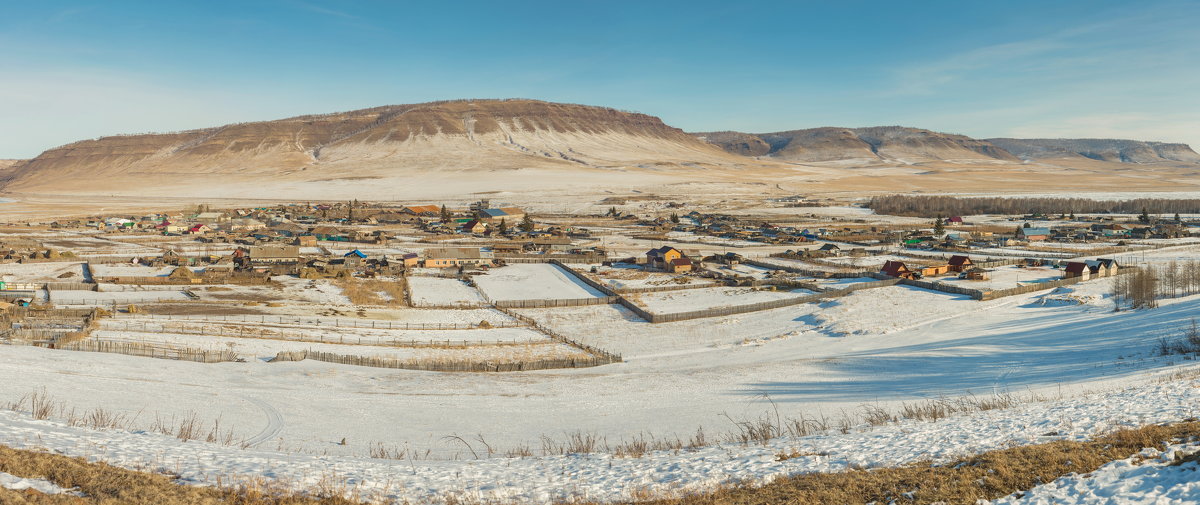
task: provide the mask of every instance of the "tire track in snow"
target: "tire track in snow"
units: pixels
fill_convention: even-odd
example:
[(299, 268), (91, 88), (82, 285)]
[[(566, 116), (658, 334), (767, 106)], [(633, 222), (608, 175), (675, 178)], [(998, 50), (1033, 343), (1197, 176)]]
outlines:
[(267, 425), (262, 431), (246, 440), (246, 447), (254, 447), (260, 444), (276, 437), (285, 425), (284, 419), (279, 411), (266, 402), (249, 396), (243, 396), (244, 399), (257, 406), (263, 411), (267, 418)]

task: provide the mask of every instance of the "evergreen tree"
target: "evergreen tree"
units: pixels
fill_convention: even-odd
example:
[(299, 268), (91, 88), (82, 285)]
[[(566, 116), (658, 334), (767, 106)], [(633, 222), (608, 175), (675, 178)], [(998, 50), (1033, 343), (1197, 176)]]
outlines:
[(445, 204), (443, 204), (440, 210), (440, 219), (443, 223), (447, 223), (451, 220), (452, 216)]
[(1179, 213), (1175, 213), (1174, 217), (1174, 221), (1177, 223), (1181, 223), (1182, 222), (1181, 217)]
[(945, 233), (945, 224), (942, 217), (939, 215), (935, 221), (933, 231), (935, 236), (940, 236)]
[(508, 228), (506, 222), (504, 218), (502, 218), (499, 223), (497, 228), (498, 232), (502, 235), (507, 234), (508, 230)]
[(676, 224), (680, 223), (680, 218), (677, 213), (671, 213), (670, 218), (671, 222)]
[(1149, 223), (1150, 221), (1150, 216), (1149, 216), (1147, 208), (1143, 207), (1141, 215), (1139, 215), (1138, 220), (1143, 223)]
[(532, 232), (535, 228), (535, 224), (532, 218), (529, 214), (526, 214), (522, 220), (519, 225), (520, 230), (527, 233)]

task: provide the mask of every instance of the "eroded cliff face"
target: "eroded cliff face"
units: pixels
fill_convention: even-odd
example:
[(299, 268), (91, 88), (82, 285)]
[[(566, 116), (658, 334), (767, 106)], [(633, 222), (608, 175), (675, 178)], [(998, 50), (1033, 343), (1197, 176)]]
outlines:
[(721, 165), (745, 162), (666, 124), (657, 117), (607, 108), (526, 100), (478, 100), (387, 106), (333, 114), (294, 117), (280, 120), (236, 124), (175, 133), (114, 136), (82, 141), (46, 151), (34, 159), (18, 163), (3, 179), (6, 192), (70, 186), (84, 177), (96, 184), (121, 186), (166, 177), (222, 176), (312, 179), (318, 171), (323, 178), (353, 177), (356, 170), (488, 170), (552, 166), (611, 167)]

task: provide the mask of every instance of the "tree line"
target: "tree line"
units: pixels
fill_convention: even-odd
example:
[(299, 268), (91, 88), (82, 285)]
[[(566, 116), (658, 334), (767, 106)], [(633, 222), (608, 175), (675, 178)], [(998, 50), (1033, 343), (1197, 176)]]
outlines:
[(1143, 198), (1110, 201), (1079, 198), (1033, 197), (961, 197), (930, 195), (889, 195), (872, 197), (867, 206), (879, 214), (919, 217), (954, 216), (989, 214), (1019, 215), (1032, 214), (1055, 215), (1072, 215), (1077, 213), (1096, 214), (1106, 213), (1121, 214), (1191, 214), (1200, 213), (1200, 199), (1169, 199)]
[(1200, 261), (1173, 261), (1164, 265), (1141, 266), (1135, 272), (1113, 277), (1112, 294), (1117, 305), (1128, 304), (1128, 307), (1133, 309), (1157, 307), (1159, 299), (1187, 296), (1200, 293)]

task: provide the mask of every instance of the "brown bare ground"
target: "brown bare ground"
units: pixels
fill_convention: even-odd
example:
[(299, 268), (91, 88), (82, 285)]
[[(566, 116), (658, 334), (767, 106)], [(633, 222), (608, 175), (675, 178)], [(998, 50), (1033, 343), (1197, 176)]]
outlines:
[[(374, 279), (343, 278), (333, 280), (333, 284), (340, 288), (354, 305), (370, 305), (403, 306), (405, 302), (404, 296), (403, 281), (393, 281)], [(386, 293), (390, 299), (386, 299), (379, 294)]]

